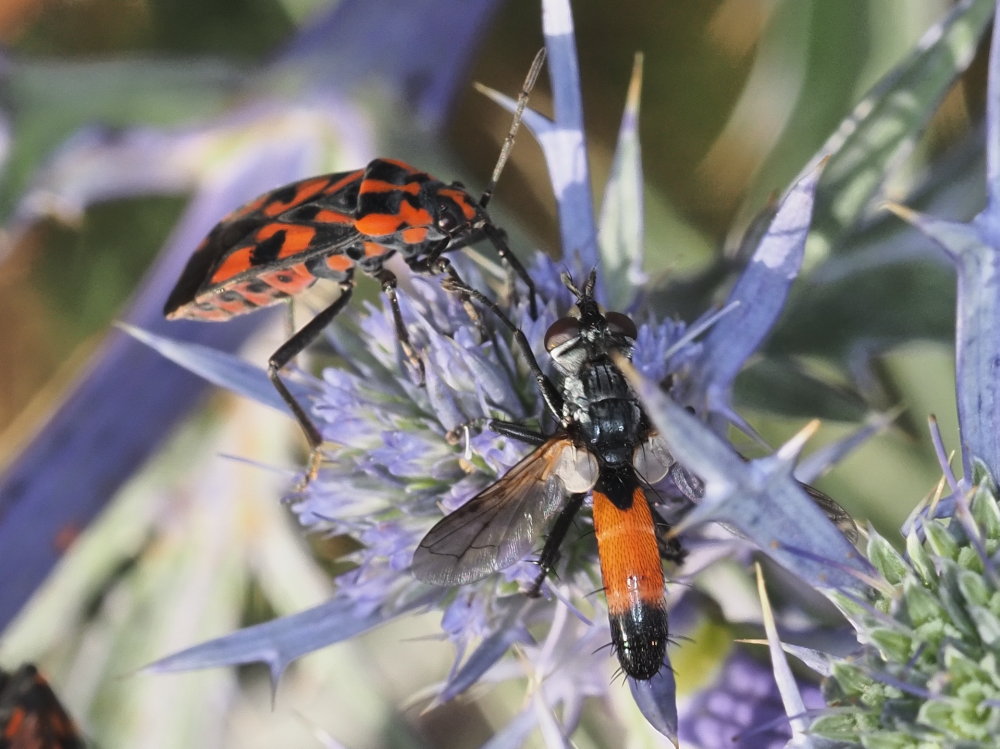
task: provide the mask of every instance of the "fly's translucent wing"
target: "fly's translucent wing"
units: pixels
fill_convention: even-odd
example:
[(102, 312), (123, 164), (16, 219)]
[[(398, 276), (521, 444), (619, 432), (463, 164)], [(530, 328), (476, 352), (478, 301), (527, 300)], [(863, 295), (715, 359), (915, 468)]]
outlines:
[(856, 522), (847, 511), (836, 501), (811, 485), (800, 482), (800, 486), (813, 501), (816, 506), (826, 514), (828, 518), (851, 543), (857, 543), (860, 536)]
[(648, 484), (655, 484), (666, 476), (675, 462), (663, 437), (657, 432), (651, 432), (645, 440), (636, 446), (633, 455), (633, 465), (639, 477)]
[[(803, 489), (814, 503), (842, 533), (851, 543), (856, 543), (861, 537), (856, 523), (849, 513), (836, 501), (811, 485), (799, 482), (799, 486)], [(704, 484), (699, 478), (679, 464), (675, 463), (669, 470), (670, 477), (681, 492), (686, 498), (697, 504), (702, 498), (704, 490)]]
[(414, 555), (411, 570), (417, 578), (428, 583), (450, 586), (470, 583), (509, 566), (527, 555), (553, 519), (558, 515), (571, 494), (566, 487), (571, 485), (575, 494), (589, 490), (596, 481), (598, 471), (596, 459), (585, 450), (580, 450), (563, 434), (542, 444), (494, 483), (435, 525), (421, 542)]

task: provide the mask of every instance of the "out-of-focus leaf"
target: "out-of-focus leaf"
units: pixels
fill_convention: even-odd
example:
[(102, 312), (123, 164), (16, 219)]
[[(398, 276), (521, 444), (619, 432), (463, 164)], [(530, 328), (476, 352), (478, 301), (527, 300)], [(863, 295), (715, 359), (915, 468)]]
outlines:
[(77, 129), (97, 123), (105, 127), (110, 139), (115, 129), (140, 124), (147, 126), (174, 126), (195, 117), (204, 118), (219, 114), (226, 102), (245, 80), (243, 74), (231, 65), (220, 61), (174, 62), (168, 65), (156, 60), (125, 60), (54, 62), (25, 61), (11, 62), (5, 76), (5, 103), (11, 108), (13, 133), (9, 161), (0, 184), (0, 216), (6, 216), (26, 187), (41, 162)]
[(698, 383), (691, 383), (694, 402), (716, 413), (731, 413), (729, 394), (736, 376), (770, 330), (781, 312), (790, 287), (799, 271), (813, 207), (813, 194), (820, 174), (818, 168), (805, 176), (791, 188), (781, 203), (760, 243), (727, 299), (725, 307), (734, 307), (709, 330), (703, 342)]
[(927, 31), (911, 56), (873, 87), (814, 157), (813, 164), (830, 156), (816, 195), (816, 207), (810, 250), (822, 257), (838, 246), (845, 230), (856, 223), (869, 207), (871, 199), (895, 164), (913, 145), (950, 85), (971, 61), (980, 37), (994, 10), (993, 0), (961, 0), (938, 25)]
[(847, 357), (866, 347), (874, 351), (908, 340), (918, 339), (948, 340), (952, 337), (955, 299), (950, 277), (952, 272), (942, 264), (909, 260), (895, 265), (877, 267), (846, 276), (835, 282), (813, 283), (809, 278), (802, 278), (784, 318), (785, 323), (776, 330), (766, 347), (768, 352), (776, 355), (807, 354)]
[(753, 361), (741, 374), (736, 387), (734, 398), (737, 406), (741, 408), (764, 409), (777, 414), (805, 419), (814, 418), (849, 422), (863, 419), (869, 408), (857, 393), (845, 387), (828, 382), (808, 372), (794, 359), (769, 357)]
[(388, 88), (387, 94), (395, 101), (402, 101), (415, 114), (419, 128), (433, 130), (443, 127), (456, 95), (468, 81), (472, 58), (481, 35), (486, 31), (502, 0), (480, 0), (472, 4), (461, 0), (410, 0), (402, 13), (396, 0), (363, 0), (359, 2), (334, 2), (298, 34), (279, 54), (275, 66), (297, 79), (317, 81), (316, 90), (331, 88), (347, 93), (359, 91), (372, 84)]
[(602, 262), (601, 266), (607, 303), (610, 309), (625, 310), (627, 302), (635, 298), (635, 288), (645, 283), (647, 279), (643, 270), (644, 248), (644, 186), (641, 151), (638, 133), (639, 110), (642, 78), (642, 55), (636, 55), (612, 166), (601, 208), (598, 239)]
[(372, 608), (369, 601), (355, 601), (343, 593), (334, 595), (330, 600), (311, 609), (243, 629), (173, 654), (150, 664), (147, 669), (160, 672), (181, 671), (260, 662), (268, 666), (274, 687), (285, 669), (294, 660), (313, 651), (351, 638), (403, 614), (429, 604), (443, 596), (446, 590), (425, 588), (423, 594), (412, 597), (401, 605)]

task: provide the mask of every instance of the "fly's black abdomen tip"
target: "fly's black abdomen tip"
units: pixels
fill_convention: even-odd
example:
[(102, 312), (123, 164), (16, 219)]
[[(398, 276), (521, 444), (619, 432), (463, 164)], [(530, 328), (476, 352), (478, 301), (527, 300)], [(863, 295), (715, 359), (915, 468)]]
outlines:
[(661, 606), (644, 603), (638, 603), (629, 611), (623, 614), (611, 614), (610, 619), (613, 647), (622, 669), (627, 675), (639, 680), (648, 680), (657, 674), (663, 665), (668, 641), (668, 632), (666, 610)]

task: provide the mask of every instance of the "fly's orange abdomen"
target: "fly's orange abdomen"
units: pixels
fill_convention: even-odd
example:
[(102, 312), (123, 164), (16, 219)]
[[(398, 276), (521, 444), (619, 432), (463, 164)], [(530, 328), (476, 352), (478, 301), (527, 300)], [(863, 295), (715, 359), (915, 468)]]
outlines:
[(593, 496), (593, 514), (603, 581), (606, 594), (614, 648), (624, 672), (637, 679), (650, 679), (659, 671), (665, 658), (668, 635), (664, 590), (664, 579), (653, 517), (642, 487), (636, 485), (627, 507), (620, 507), (607, 495), (595, 489)]

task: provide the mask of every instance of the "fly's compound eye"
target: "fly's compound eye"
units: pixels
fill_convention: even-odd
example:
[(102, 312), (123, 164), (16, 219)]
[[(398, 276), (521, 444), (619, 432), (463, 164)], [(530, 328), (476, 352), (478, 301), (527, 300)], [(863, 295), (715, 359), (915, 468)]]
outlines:
[(609, 331), (612, 333), (624, 336), (632, 340), (637, 339), (637, 329), (633, 320), (624, 314), (617, 312), (606, 312), (605, 317)]
[(544, 344), (547, 352), (551, 352), (556, 348), (580, 336), (581, 335), (579, 319), (567, 317), (558, 320), (549, 327), (544, 338)]

